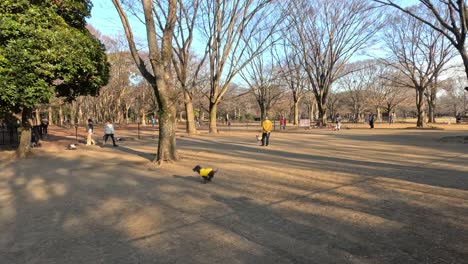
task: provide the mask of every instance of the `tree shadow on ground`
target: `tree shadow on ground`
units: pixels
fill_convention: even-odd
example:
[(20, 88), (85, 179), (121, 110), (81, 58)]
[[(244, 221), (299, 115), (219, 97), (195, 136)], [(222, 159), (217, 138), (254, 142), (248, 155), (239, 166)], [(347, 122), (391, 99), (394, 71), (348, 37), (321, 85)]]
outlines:
[[(387, 162), (381, 159), (375, 161), (369, 160), (359, 160), (350, 158), (330, 156), (328, 155), (329, 151), (323, 147), (323, 154), (310, 154), (287, 151), (286, 149), (260, 148), (257, 146), (251, 146), (237, 142), (233, 143), (228, 143), (220, 140), (204, 139), (199, 138), (187, 140), (185, 139), (180, 140), (180, 145), (184, 148), (199, 152), (209, 150), (219, 154), (232, 156), (241, 160), (248, 159), (253, 164), (263, 162), (270, 162), (279, 166), (283, 164), (294, 168), (329, 171), (344, 173), (351, 173), (366, 177), (383, 177), (393, 179), (397, 179), (434, 186), (464, 190), (468, 190), (468, 181), (466, 181), (466, 171), (453, 168), (452, 169), (436, 167), (426, 168), (424, 164), (401, 164), (393, 162)], [(431, 157), (435, 162), (448, 160), (445, 158)], [(386, 155), (385, 150), (381, 150), (381, 158)], [(450, 176), (450, 182), (446, 179)]]
[(177, 179), (180, 179), (191, 182), (195, 182), (200, 183), (202, 182), (199, 176), (186, 176), (176, 175), (171, 176)]
[[(33, 162), (27, 160), (9, 163), (3, 167), (3, 173), (0, 177), (0, 203), (2, 210), (0, 217), (0, 263), (365, 263), (460, 263), (467, 258), (466, 247), (468, 240), (466, 229), (460, 229), (466, 222), (466, 202), (462, 200), (438, 201), (438, 197), (423, 196), (419, 193), (406, 194), (397, 192), (378, 184), (369, 184), (371, 180), (339, 186), (304, 195), (296, 195), (299, 184), (270, 180), (274, 201), (264, 204), (261, 192), (246, 195), (244, 188), (252, 182), (252, 175), (243, 175), (232, 182), (220, 178), (220, 184), (204, 185), (193, 182), (196, 177), (174, 174), (169, 170), (148, 171), (140, 169), (138, 164), (130, 166), (117, 157), (114, 164), (105, 164), (106, 157), (68, 159), (61, 156), (47, 156)], [(280, 200), (274, 189), (284, 191), (289, 198)], [(431, 199), (433, 206), (420, 206), (425, 199)], [(359, 196), (360, 193), (383, 197), (372, 199)]]
[[(135, 150), (133, 148), (120, 145), (117, 147), (112, 147), (110, 144), (109, 147), (111, 147), (116, 150), (119, 151), (129, 154), (138, 156), (143, 158), (149, 161), (153, 161), (156, 157), (156, 154), (148, 153), (143, 152)], [(106, 145), (105, 147), (107, 147)]]
[[(455, 224), (435, 210), (414, 205), (407, 201), (400, 199), (384, 200), (370, 206), (368, 200), (339, 193), (336, 197), (345, 201), (333, 201), (317, 196), (310, 196), (273, 205), (264, 205), (246, 197), (224, 197), (213, 194), (212, 199), (227, 205), (233, 212), (233, 216), (217, 219), (213, 222), (221, 226), (230, 226), (230, 231), (243, 238), (255, 247), (261, 247), (282, 263), (444, 263), (458, 263), (468, 257), (464, 247), (468, 242), (467, 232), (457, 233), (463, 220), (467, 219), (466, 214)], [(381, 191), (390, 192), (384, 188), (380, 190), (371, 190), (372, 193)], [(463, 241), (457, 241), (461, 234)]]

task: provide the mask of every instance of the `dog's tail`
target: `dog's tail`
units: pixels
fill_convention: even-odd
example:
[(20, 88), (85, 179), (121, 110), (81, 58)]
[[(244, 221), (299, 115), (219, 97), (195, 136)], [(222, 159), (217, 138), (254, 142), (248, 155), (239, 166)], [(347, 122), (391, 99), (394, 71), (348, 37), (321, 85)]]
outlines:
[(210, 182), (211, 180), (215, 175), (218, 171), (218, 169), (214, 170), (209, 174), (208, 179)]

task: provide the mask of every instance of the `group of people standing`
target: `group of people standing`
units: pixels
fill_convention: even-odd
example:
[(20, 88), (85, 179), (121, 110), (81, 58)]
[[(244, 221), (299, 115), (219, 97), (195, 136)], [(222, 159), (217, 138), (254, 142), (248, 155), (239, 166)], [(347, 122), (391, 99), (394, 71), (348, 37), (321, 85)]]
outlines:
[[(104, 127), (104, 134), (102, 147), (106, 144), (109, 137), (112, 139), (113, 145), (115, 147), (119, 146), (116, 144), (114, 135), (115, 131), (113, 124), (109, 121), (107, 121)], [(97, 144), (96, 143), (92, 137), (94, 133), (94, 124), (92, 120), (93, 119), (88, 119), (87, 129), (88, 133), (87, 137), (87, 141), (86, 145), (88, 146), (93, 145)]]

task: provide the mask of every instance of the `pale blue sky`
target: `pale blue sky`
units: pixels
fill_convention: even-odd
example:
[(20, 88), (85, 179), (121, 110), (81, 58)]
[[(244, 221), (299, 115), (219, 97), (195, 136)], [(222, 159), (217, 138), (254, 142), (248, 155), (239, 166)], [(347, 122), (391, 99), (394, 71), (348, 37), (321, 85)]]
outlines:
[[(91, 17), (87, 19), (87, 22), (103, 34), (112, 37), (119, 35), (123, 35), (124, 33), (123, 27), (119, 16), (111, 0), (92, 0), (93, 6), (91, 13)], [(146, 39), (145, 26), (139, 21), (127, 13), (133, 32), (137, 39)]]
[(119, 34), (123, 32), (122, 25), (117, 12), (111, 0), (92, 0), (93, 6), (91, 14), (91, 18), (87, 18), (87, 22), (103, 34), (108, 35), (114, 35)]

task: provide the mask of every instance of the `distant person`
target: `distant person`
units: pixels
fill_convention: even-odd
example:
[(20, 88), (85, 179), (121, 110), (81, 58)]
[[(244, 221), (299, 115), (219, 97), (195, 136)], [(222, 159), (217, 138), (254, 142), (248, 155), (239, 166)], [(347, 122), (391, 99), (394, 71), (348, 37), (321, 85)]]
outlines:
[(41, 122), (40, 126), (42, 131), (41, 131), (43, 135), (47, 135), (48, 131), (49, 120), (48, 119), (44, 117), (41, 121)]
[(286, 119), (283, 117), (280, 121), (280, 129), (281, 129), (285, 130), (286, 126)]
[(118, 146), (115, 142), (114, 134), (115, 132), (113, 124), (112, 125), (111, 121), (107, 121), (104, 127), (104, 131), (105, 135), (104, 136), (104, 141), (102, 145), (103, 148), (110, 136), (113, 142), (113, 146), (115, 147), (119, 147)]
[(155, 126), (156, 122), (156, 121), (155, 117), (152, 117), (151, 121), (153, 128)]
[(265, 117), (264, 121), (262, 123), (262, 142), (261, 146), (268, 146), (269, 144), (269, 140), (270, 134), (272, 130), (272, 122), (267, 118), (269, 117)]
[(336, 130), (340, 130), (341, 128), (341, 122), (342, 118), (341, 118), (340, 114), (337, 114), (336, 119), (335, 117), (336, 126)]
[(456, 117), (456, 123), (459, 124), (461, 123), (462, 119), (461, 115), (459, 113)]
[(393, 111), (389, 116), (389, 123), (390, 125), (394, 123), (395, 114)]
[(369, 115), (369, 124), (371, 129), (375, 128), (374, 127), (375, 116), (373, 112), (372, 111)]
[(88, 130), (87, 141), (86, 146), (95, 145), (95, 141), (93, 140), (92, 136), (94, 132), (94, 125), (92, 119), (88, 119), (87, 130)]

